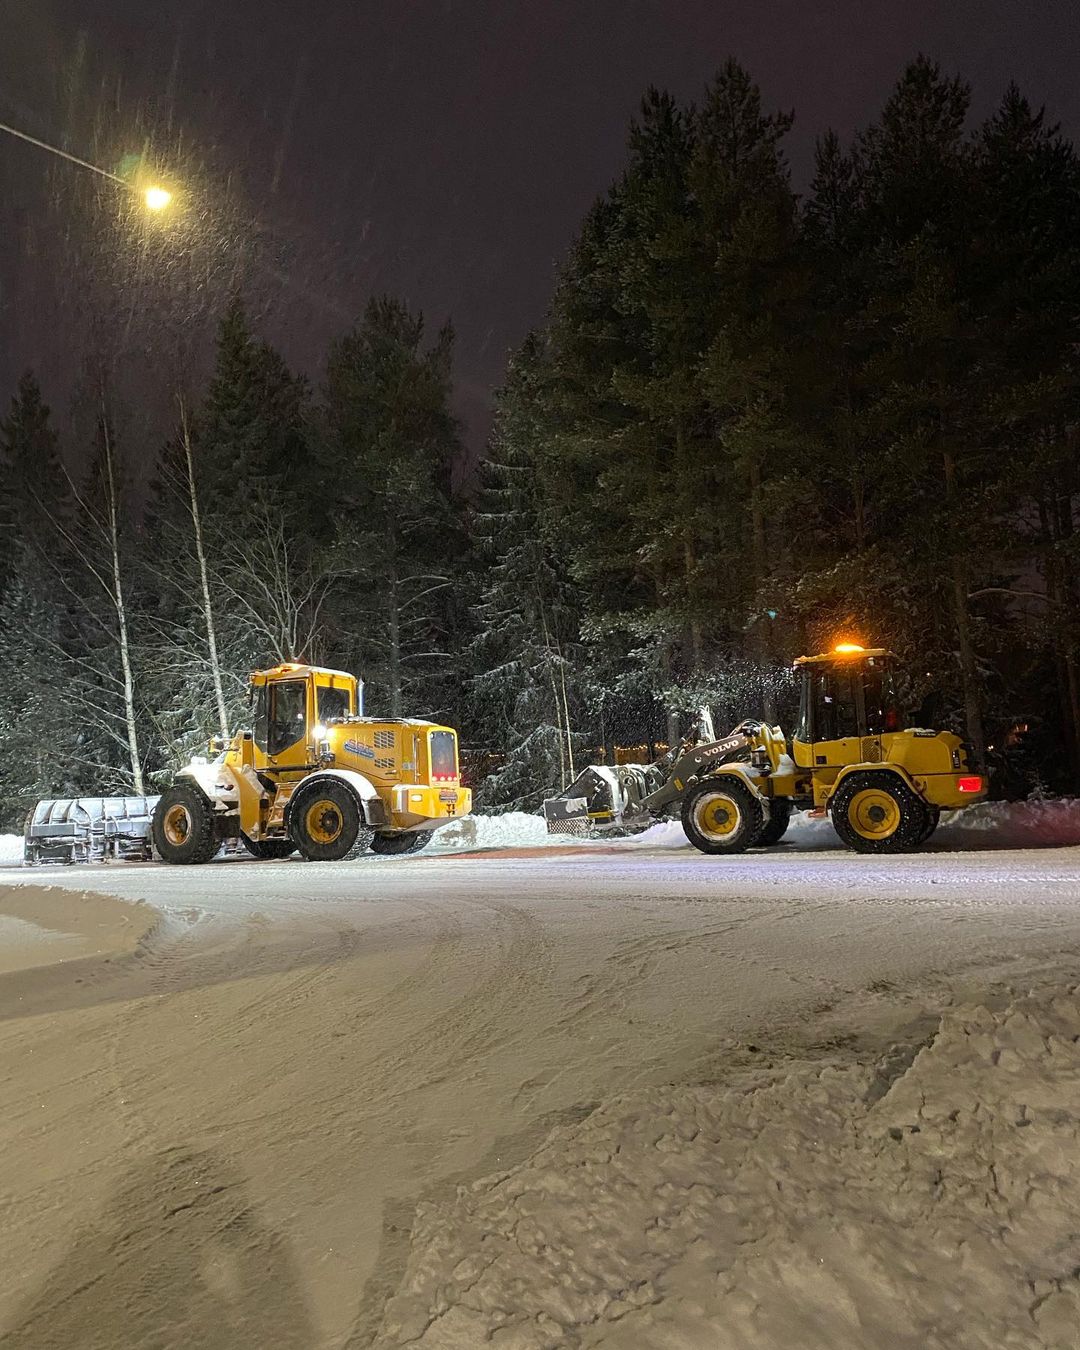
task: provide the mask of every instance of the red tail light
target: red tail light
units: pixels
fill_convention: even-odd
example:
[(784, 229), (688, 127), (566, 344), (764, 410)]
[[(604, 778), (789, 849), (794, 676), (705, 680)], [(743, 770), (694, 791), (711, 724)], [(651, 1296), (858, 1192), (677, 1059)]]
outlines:
[(979, 776), (964, 776), (957, 779), (957, 788), (960, 793), (978, 793), (982, 791), (983, 787), (983, 779)]

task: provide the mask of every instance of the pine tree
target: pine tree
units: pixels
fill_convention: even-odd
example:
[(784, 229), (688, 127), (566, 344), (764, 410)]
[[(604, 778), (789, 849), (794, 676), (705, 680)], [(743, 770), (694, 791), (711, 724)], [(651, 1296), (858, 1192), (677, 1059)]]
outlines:
[(579, 616), (574, 588), (560, 572), (544, 536), (544, 498), (534, 457), (537, 430), (535, 414), (539, 358), (537, 341), (531, 337), (510, 365), (506, 384), (500, 393), (490, 451), (481, 466), (481, 488), (472, 522), (476, 561), (483, 578), (475, 614), (476, 633), (465, 659), (474, 672), (470, 685), (473, 719), (485, 746), (503, 754), (502, 766), (484, 782), (479, 799), (487, 810), (535, 810), (544, 797), (567, 786), (580, 766), (582, 715), (578, 668), (580, 663)]
[(30, 371), (21, 377), (6, 418), (0, 425), (0, 583), (16, 571), (28, 548), (33, 548), (50, 510), (65, 510), (68, 496), (66, 480), (59, 456), (56, 435), (51, 426), (49, 408), (45, 405), (39, 385)]
[(234, 295), (220, 323), (215, 368), (195, 429), (199, 447), (199, 487), (207, 519), (229, 517), (235, 530), (252, 510), (269, 509), (288, 513), (300, 533), (317, 521), (305, 424), (308, 393), (305, 380), (292, 375), (276, 350), (253, 335), (240, 296)]
[(372, 299), (359, 325), (331, 346), (324, 396), (323, 479), (335, 485), (333, 566), (339, 599), (331, 608), (338, 647), (351, 649), (370, 686), (373, 703), (395, 718), (408, 710), (449, 713), (453, 697), (454, 575), (462, 549), (460, 526), (450, 495), (452, 465), (459, 452), (458, 428), (449, 407), (453, 334), (445, 327), (430, 346), (424, 346), (424, 320), (395, 299)]

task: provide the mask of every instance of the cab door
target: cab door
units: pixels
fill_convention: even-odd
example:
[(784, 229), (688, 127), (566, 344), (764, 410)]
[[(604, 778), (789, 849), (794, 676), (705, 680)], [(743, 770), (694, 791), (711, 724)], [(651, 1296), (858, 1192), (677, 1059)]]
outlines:
[(860, 705), (862, 688), (859, 667), (855, 664), (848, 666), (822, 666), (810, 675), (813, 713), (813, 769), (815, 782), (832, 785), (842, 767), (862, 762), (864, 757), (861, 730), (863, 715)]
[(256, 746), (265, 756), (267, 768), (280, 770), (306, 767), (309, 757), (309, 681), (300, 679), (275, 681), (262, 685), (257, 694), (254, 738)]

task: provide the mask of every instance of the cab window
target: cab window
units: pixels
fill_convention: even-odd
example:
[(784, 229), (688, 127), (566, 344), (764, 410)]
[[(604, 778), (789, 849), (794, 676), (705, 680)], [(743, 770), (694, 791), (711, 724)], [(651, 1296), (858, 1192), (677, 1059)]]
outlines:
[(901, 730), (902, 720), (890, 670), (884, 665), (875, 664), (874, 659), (870, 658), (867, 663), (863, 679), (867, 734), (874, 736)]
[(430, 736), (430, 753), (432, 777), (436, 780), (447, 781), (457, 777), (456, 748), (456, 738), (453, 732), (445, 731), (433, 731)]
[(317, 720), (324, 724), (345, 718), (350, 714), (350, 697), (348, 688), (319, 685), (316, 690), (317, 700)]
[(269, 723), (266, 744), (267, 753), (273, 756), (279, 754), (302, 739), (306, 731), (306, 684), (303, 680), (274, 683), (269, 690)]
[(855, 686), (851, 671), (826, 669), (816, 674), (815, 724), (814, 741), (831, 741), (859, 735), (858, 715)]

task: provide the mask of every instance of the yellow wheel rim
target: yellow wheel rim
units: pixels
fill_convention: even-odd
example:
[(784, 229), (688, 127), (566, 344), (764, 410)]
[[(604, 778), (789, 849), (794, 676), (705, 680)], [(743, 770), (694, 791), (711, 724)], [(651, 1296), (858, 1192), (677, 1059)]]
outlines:
[(856, 793), (849, 804), (847, 814), (850, 825), (863, 839), (878, 840), (887, 838), (895, 833), (901, 822), (901, 812), (900, 805), (892, 794), (880, 788), (868, 788)]
[(725, 793), (718, 791), (703, 796), (695, 805), (695, 822), (701, 834), (710, 839), (724, 839), (736, 830), (741, 820), (741, 814), (737, 802)]
[(326, 845), (334, 843), (340, 836), (344, 827), (344, 821), (340, 810), (336, 803), (328, 799), (320, 799), (313, 803), (305, 813), (305, 828), (309, 838), (320, 844)]
[(192, 829), (191, 815), (187, 807), (182, 804), (178, 803), (168, 809), (165, 816), (163, 828), (166, 840), (173, 846), (182, 846), (190, 836)]

